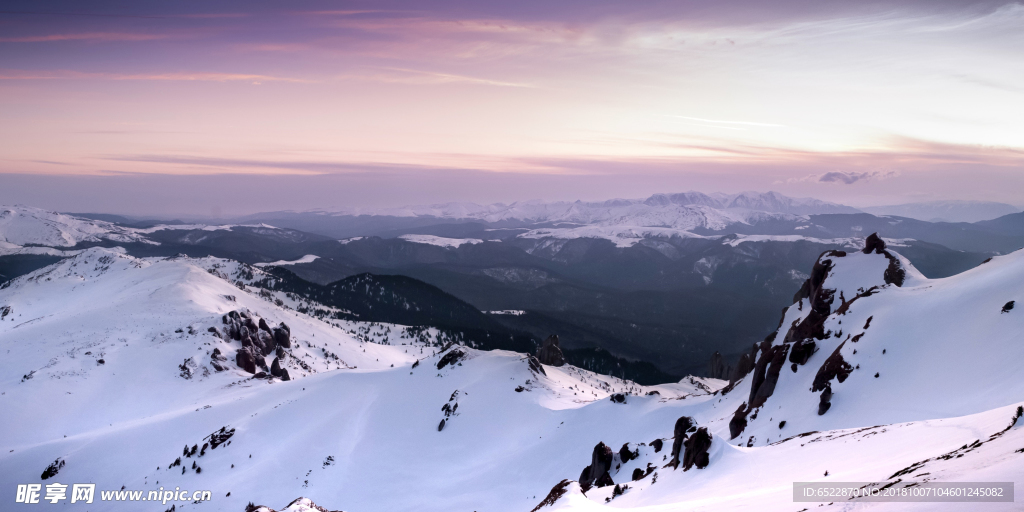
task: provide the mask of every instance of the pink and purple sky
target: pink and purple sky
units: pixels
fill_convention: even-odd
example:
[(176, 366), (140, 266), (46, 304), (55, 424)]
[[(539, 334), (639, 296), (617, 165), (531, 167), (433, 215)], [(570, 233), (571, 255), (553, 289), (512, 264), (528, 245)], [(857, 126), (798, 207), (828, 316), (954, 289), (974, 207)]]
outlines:
[(0, 204), (20, 203), (62, 210), (144, 214), (238, 214), (283, 209), (393, 206), (451, 201), (502, 202), (529, 199), (598, 199), (645, 196), (655, 192), (771, 190), (862, 206), (946, 199), (975, 199), (1024, 204), (1024, 4), (1011, 2), (782, 0), (778, 1), (536, 1), (496, 2), (445, 1), (143, 2), (4, 1), (0, 8)]

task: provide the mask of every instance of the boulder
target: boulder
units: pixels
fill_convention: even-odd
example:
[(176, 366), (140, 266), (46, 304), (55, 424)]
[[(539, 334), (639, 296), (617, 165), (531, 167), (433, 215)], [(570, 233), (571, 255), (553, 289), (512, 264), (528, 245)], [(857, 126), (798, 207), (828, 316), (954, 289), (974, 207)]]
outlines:
[(870, 254), (874, 252), (881, 255), (886, 248), (885, 242), (875, 233), (873, 233), (865, 239), (865, 248), (861, 251), (865, 254)]
[(699, 469), (703, 469), (707, 467), (709, 463), (709, 450), (712, 444), (712, 436), (705, 427), (701, 427), (686, 440), (685, 445), (685, 451), (683, 457), (683, 468), (685, 472), (695, 465)]
[(729, 424), (730, 436), (731, 439), (736, 439), (743, 431), (747, 425), (746, 417), (748, 412), (746, 409), (746, 403), (744, 403), (735, 411), (734, 415)]
[(623, 464), (638, 457), (639, 453), (638, 449), (634, 451), (629, 451), (629, 445), (630, 444), (626, 443), (620, 448), (619, 452), (620, 459)]
[(694, 419), (688, 416), (683, 416), (677, 419), (674, 429), (674, 439), (671, 454), (671, 459), (669, 464), (676, 468), (680, 461), (680, 454), (684, 443), (689, 433), (696, 425)]
[(286, 327), (284, 323), (281, 323), (279, 327), (273, 330), (273, 334), (276, 345), (285, 348), (291, 348), (290, 331)]
[(290, 376), (287, 368), (282, 368), (281, 371), (281, 375), (280, 377), (282, 381), (291, 381)]
[(609, 397), (612, 402), (615, 403), (625, 404), (626, 402), (626, 395), (621, 393), (614, 393)]
[(558, 335), (550, 335), (543, 343), (538, 352), (537, 357), (542, 364), (558, 367), (563, 366), (566, 362), (563, 354), (559, 346)]
[(589, 489), (594, 486), (601, 487), (614, 484), (609, 474), (614, 456), (613, 450), (604, 443), (600, 442), (595, 447), (592, 454), (592, 461), (590, 466), (587, 467), (581, 475), (580, 484), (584, 491)]
[(282, 370), (279, 358), (275, 357), (271, 365), (270, 374), (276, 377), (280, 377), (282, 373), (281, 370)]
[[(830, 383), (826, 383), (825, 389), (822, 392), (819, 400), (818, 415), (822, 415), (826, 413), (829, 409), (831, 405), (830, 401), (833, 394), (831, 388)], [(781, 423), (780, 426), (781, 429)]]
[(268, 333), (271, 333), (271, 329), (267, 323), (263, 318), (259, 318), (258, 326), (259, 330), (264, 331)]
[(660, 451), (663, 447), (663, 440), (659, 438), (651, 442), (651, 446), (655, 449), (655, 453), (661, 452)]
[(252, 353), (251, 348), (247, 347), (244, 347), (236, 352), (236, 363), (238, 367), (249, 373), (254, 374), (256, 373), (256, 360)]
[(276, 342), (274, 337), (269, 331), (259, 330), (257, 336), (262, 346), (262, 351), (263, 355), (268, 355), (272, 353), (276, 348)]

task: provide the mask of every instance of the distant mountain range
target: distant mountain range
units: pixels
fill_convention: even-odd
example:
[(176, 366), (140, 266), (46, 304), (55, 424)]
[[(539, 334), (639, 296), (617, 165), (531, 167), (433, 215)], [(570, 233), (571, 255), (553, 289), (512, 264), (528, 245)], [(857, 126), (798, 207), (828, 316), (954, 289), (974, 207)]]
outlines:
[(989, 220), (1015, 213), (1019, 213), (1021, 209), (1011, 205), (1003, 203), (982, 201), (935, 201), (927, 202), (860, 208), (865, 212), (877, 215), (888, 215), (904, 217), (933, 222), (976, 222)]
[[(728, 195), (689, 193), (655, 195), (645, 199), (553, 203), (531, 202), (489, 206), (454, 204), (351, 214), (335, 212), (272, 212), (212, 223), (128, 219), (99, 214), (68, 215), (27, 207), (0, 207), (0, 283), (93, 247), (122, 247), (134, 257), (213, 256), (271, 268), (279, 265), (310, 285), (336, 290), (339, 282), (369, 273), (381, 291), (406, 297), (415, 290), (437, 289), (436, 301), (447, 295), (479, 312), (510, 310), (525, 311), (520, 315), (491, 315), (484, 331), (496, 334), (511, 331), (528, 335), (536, 342), (557, 333), (565, 351), (603, 350), (619, 362), (599, 361), (601, 368), (617, 367), (646, 383), (655, 372), (630, 373), (624, 361), (651, 363), (667, 374), (702, 373), (714, 351), (733, 359), (775, 323), (778, 309), (787, 305), (818, 255), (827, 250), (846, 250), (862, 246), (867, 235), (877, 232), (930, 279), (958, 274), (997, 254), (1005, 254), (1024, 246), (1024, 212), (975, 223), (928, 222), (906, 217), (878, 216), (814, 199), (791, 199), (776, 193)], [(371, 314), (372, 320), (449, 326), (440, 317), (403, 315), (390, 305), (384, 318)], [(406, 276), (413, 281), (389, 280), (380, 276)], [(478, 329), (480, 324), (459, 323), (460, 329)], [(462, 311), (454, 302), (443, 311)]]

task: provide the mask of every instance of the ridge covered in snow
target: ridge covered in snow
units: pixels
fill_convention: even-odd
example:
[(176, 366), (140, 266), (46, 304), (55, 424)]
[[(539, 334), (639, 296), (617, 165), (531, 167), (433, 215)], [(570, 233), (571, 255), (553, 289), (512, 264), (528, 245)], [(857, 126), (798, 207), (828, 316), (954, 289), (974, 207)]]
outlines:
[[(6, 283), (0, 291), (0, 345), (7, 371), (0, 376), (0, 487), (11, 490), (21, 483), (96, 482), (99, 489), (211, 489), (215, 496), (210, 502), (177, 504), (177, 509), (242, 511), (250, 501), (270, 509), (303, 510), (320, 506), (352, 512), (422, 510), (794, 510), (792, 483), (797, 481), (878, 482), (901, 486), (933, 481), (1024, 481), (1024, 421), (1015, 413), (1024, 402), (1024, 312), (1017, 306), (1024, 283), (1024, 250), (1002, 256), (954, 277), (928, 280), (882, 239), (868, 237), (865, 248), (823, 253), (774, 332), (742, 359), (730, 381), (692, 378), (651, 387), (566, 366), (548, 366), (531, 355), (438, 344), (439, 333), (405, 326), (333, 320), (301, 297), (262, 287), (273, 276), (258, 268), (218, 258), (134, 258), (120, 250), (94, 248)], [(900, 503), (899, 510), (967, 510), (971, 504)], [(867, 503), (801, 504), (823, 510), (877, 509)], [(123, 510), (122, 503), (98, 502), (89, 510)], [(44, 481), (40, 472), (56, 460), (58, 473)], [(1010, 504), (993, 504), (990, 510), (1013, 510)]]

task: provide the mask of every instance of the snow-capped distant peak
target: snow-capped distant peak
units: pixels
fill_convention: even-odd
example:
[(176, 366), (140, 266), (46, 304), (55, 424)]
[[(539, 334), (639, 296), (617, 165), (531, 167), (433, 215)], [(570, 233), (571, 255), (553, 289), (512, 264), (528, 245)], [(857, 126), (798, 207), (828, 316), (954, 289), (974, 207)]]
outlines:
[(96, 242), (104, 239), (119, 242), (141, 241), (142, 237), (132, 229), (119, 226), (105, 221), (91, 220), (36, 208), (18, 205), (0, 207), (0, 242), (6, 242), (9, 248), (16, 246), (34, 245), (52, 247), (71, 247), (81, 242)]

